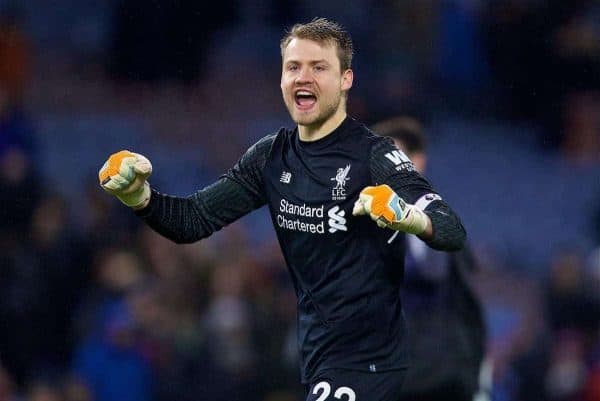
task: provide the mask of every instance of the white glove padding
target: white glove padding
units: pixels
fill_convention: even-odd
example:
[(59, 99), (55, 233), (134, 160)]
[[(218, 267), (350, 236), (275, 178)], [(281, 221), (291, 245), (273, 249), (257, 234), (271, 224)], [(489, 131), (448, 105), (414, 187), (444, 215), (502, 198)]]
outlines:
[(407, 203), (401, 198), (387, 185), (380, 185), (378, 186), (370, 186), (363, 189), (354, 205), (353, 211), (353, 215), (368, 215), (381, 227), (418, 235), (425, 231), (429, 223), (429, 217), (421, 210), (415, 206)]
[(146, 181), (152, 172), (152, 166), (149, 160), (142, 155), (125, 150), (123, 150), (111, 155), (99, 171), (99, 179), (101, 187), (107, 192), (115, 196), (123, 203), (131, 208), (138, 209), (145, 207), (149, 201), (151, 193), (149, 183)]

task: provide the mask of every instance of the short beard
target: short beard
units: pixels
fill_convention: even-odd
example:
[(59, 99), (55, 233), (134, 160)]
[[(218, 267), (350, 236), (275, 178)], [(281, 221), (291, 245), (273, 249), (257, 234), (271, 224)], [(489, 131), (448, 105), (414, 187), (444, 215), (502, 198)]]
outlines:
[(300, 116), (300, 118), (294, 118), (294, 113), (291, 111), (294, 110), (294, 103), (292, 103), (292, 108), (288, 107), (288, 111), (289, 111), (293, 121), (297, 124), (312, 127), (319, 127), (335, 114), (340, 106), (344, 95), (342, 93), (336, 100), (328, 104), (324, 105), (324, 109), (315, 117), (311, 120), (304, 122), (303, 120), (303, 116)]

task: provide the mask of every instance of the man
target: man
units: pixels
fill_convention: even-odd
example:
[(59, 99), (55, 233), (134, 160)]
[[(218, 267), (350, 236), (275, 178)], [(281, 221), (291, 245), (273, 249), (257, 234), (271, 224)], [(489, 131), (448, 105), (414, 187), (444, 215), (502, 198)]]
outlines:
[[(412, 360), (402, 391), (402, 401), (432, 401), (436, 400), (463, 401), (482, 400), (488, 399), (479, 385), (480, 372), (485, 354), (485, 329), (482, 311), (476, 296), (467, 283), (465, 274), (476, 269), (474, 259), (466, 245), (461, 251), (448, 254), (434, 251), (413, 236), (406, 236), (407, 243), (404, 279), (401, 297), (407, 322)], [(374, 133), (392, 138), (396, 146), (409, 157), (420, 174), (424, 174), (427, 166), (427, 145), (423, 127), (418, 120), (407, 116), (391, 117), (372, 126)]]
[(147, 181), (152, 166), (146, 157), (126, 151), (113, 154), (98, 173), (102, 187), (135, 210), (137, 215), (159, 233), (179, 243), (193, 242), (205, 237), (259, 207), (268, 205), (272, 220), (298, 298), (298, 333), (302, 380), (306, 385), (307, 401), (343, 400), (356, 401), (395, 401), (408, 365), (407, 345), (399, 291), (402, 274), (404, 233), (416, 234), (431, 247), (442, 250), (456, 250), (462, 248), (466, 235), (459, 218), (414, 168), (410, 160), (387, 139), (375, 135), (346, 114), (346, 99), (353, 82), (351, 63), (353, 48), (349, 34), (335, 22), (319, 18), (308, 23), (294, 25), (281, 41), (282, 68), (281, 87), (284, 101), (296, 126), (264, 137), (251, 147), (231, 169), (216, 182), (186, 198), (166, 196), (151, 188)]

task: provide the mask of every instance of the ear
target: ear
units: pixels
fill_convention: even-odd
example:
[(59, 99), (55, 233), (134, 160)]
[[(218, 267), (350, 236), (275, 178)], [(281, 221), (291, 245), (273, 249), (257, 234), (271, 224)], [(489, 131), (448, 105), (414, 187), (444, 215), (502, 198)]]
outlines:
[(353, 82), (353, 71), (350, 69), (348, 69), (342, 73), (341, 90), (345, 91), (349, 90), (352, 86)]

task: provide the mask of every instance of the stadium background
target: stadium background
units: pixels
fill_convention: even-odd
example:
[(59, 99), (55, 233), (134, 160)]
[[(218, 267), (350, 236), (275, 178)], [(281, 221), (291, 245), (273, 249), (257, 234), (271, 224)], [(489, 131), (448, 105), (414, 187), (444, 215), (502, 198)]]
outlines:
[(429, 178), (463, 218), (481, 268), (472, 280), (485, 308), (493, 373), (494, 401), (600, 400), (600, 3), (594, 0), (523, 0), (317, 1), (221, 1), (210, 5), (192, 0), (56, 0), (0, 1), (0, 400), (55, 401), (173, 400), (288, 401), (300, 400), (294, 335), (295, 299), (265, 211), (260, 209), (199, 244), (176, 246), (152, 233), (97, 185), (97, 170), (110, 152), (125, 148), (147, 155), (154, 164), (153, 187), (182, 196), (213, 181), (256, 140), (290, 122), (279, 94), (280, 59), (278, 42), (287, 26), (319, 15), (337, 20), (349, 29), (355, 42), (355, 84), (349, 102), (349, 114), (368, 123), (397, 114), (410, 114), (424, 121), (430, 146)]

